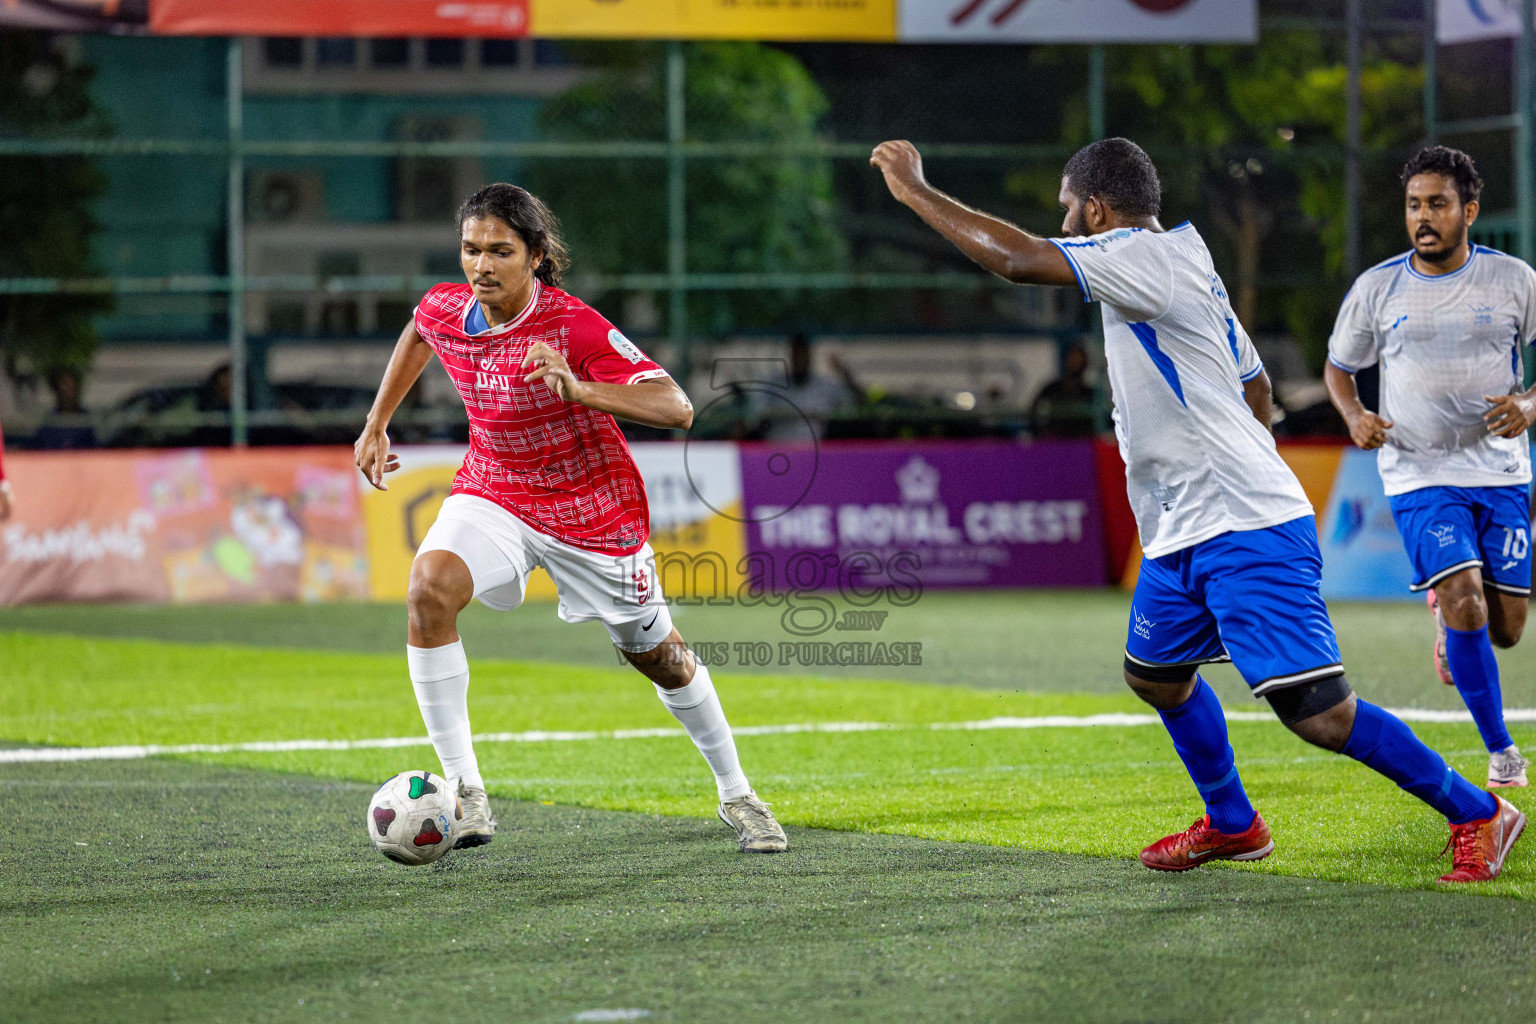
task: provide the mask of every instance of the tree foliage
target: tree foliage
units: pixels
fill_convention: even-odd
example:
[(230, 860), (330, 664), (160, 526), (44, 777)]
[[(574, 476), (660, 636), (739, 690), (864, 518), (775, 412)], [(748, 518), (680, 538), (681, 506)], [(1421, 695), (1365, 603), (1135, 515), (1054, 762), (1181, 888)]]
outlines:
[[(752, 156), (737, 159), (703, 158), (689, 161), (686, 168), (687, 268), (692, 273), (829, 271), (844, 266), (846, 247), (836, 223), (831, 165), (825, 158)], [(685, 137), (688, 142), (737, 142), (793, 145), (815, 142), (828, 104), (820, 88), (794, 56), (756, 43), (706, 42), (685, 46)], [(577, 268), (614, 273), (661, 272), (667, 269), (667, 165), (665, 159), (565, 160), (534, 166), (532, 184), (562, 219), (576, 255)], [(651, 45), (623, 49), (624, 56), (545, 105), (540, 126), (548, 138), (588, 141), (635, 140), (657, 141), (666, 139), (665, 48)], [(804, 297), (756, 289), (751, 292), (690, 294), (690, 327), (714, 332), (783, 323), (794, 318)]]
[[(1348, 283), (1343, 277), (1347, 227), (1345, 213), (1346, 72), (1340, 40), (1305, 32), (1267, 32), (1257, 46), (1120, 47), (1109, 51), (1109, 131), (1134, 138), (1152, 153), (1164, 177), (1165, 209), (1188, 210), (1216, 252), (1240, 317), (1250, 330), (1283, 323), (1319, 363), (1336, 305)], [(1362, 233), (1370, 250), (1405, 248), (1395, 169), (1420, 138), (1422, 69), (1375, 48), (1362, 63), (1362, 145), (1368, 155), (1363, 174)], [(1086, 140), (1086, 108), (1078, 102), (1064, 122), (1068, 142)], [(1054, 193), (1056, 184), (1020, 175), (1019, 187)], [(1260, 290), (1266, 278), (1289, 279), (1293, 284)], [(1060, 51), (1045, 51), (1044, 59), (1060, 62), (1070, 59)]]
[[(89, 205), (104, 189), (105, 180), (88, 157), (0, 157), (0, 277), (78, 277), (91, 275), (90, 242), (98, 227)], [(0, 32), (0, 124), (6, 134), (30, 137), (70, 134), (105, 134), (107, 126), (94, 108), (87, 91), (93, 69), (73, 61), (43, 33)], [(98, 341), (91, 317), (112, 308), (112, 299), (104, 295), (0, 295), (0, 362), (14, 379), (69, 369), (84, 377)]]

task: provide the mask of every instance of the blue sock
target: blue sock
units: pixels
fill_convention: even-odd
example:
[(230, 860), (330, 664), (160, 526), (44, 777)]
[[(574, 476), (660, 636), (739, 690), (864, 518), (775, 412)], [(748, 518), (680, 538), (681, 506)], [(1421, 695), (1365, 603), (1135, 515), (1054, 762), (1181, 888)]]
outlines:
[(1504, 722), (1498, 663), (1485, 625), (1476, 631), (1464, 631), (1446, 627), (1446, 654), (1455, 685), (1472, 716), (1487, 749), (1491, 752), (1501, 751), (1514, 744)]
[(1235, 764), (1234, 753), (1229, 743), (1223, 710), (1214, 692), (1202, 678), (1198, 678), (1195, 690), (1188, 700), (1177, 708), (1159, 713), (1190, 776), (1205, 802), (1212, 826), (1224, 834), (1233, 835), (1244, 832), (1252, 825), (1256, 812), (1246, 796)]
[(1406, 791), (1427, 803), (1455, 824), (1484, 819), (1496, 813), (1499, 807), (1492, 796), (1468, 782), (1448, 766), (1439, 754), (1424, 744), (1401, 720), (1380, 708), (1358, 699), (1352, 732), (1342, 752), (1390, 779)]

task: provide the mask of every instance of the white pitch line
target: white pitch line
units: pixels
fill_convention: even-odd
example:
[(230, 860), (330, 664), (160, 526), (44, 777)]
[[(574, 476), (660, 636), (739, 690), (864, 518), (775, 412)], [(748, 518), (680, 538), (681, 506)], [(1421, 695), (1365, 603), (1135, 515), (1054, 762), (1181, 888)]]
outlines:
[[(306, 751), (342, 751), (430, 746), (427, 737), (385, 737), (350, 740), (306, 739), (218, 744), (124, 745), (93, 747), (47, 747), (0, 749), (0, 763), (77, 762), (99, 760), (131, 760), (163, 755), (246, 753), (276, 753)], [(918, 730), (951, 731), (1017, 730), (1051, 728), (1137, 727), (1161, 724), (1157, 714), (1109, 713), (1083, 716), (996, 717), (984, 720), (919, 724), (865, 722), (802, 723), (737, 727), (732, 733), (742, 736)], [(472, 736), (476, 743), (536, 743), (669, 738), (685, 736), (680, 728), (650, 728), (642, 729), (595, 731), (535, 731), (485, 733)], [(1467, 711), (1400, 708), (1386, 710), (1406, 721), (1470, 725), (1472, 718)], [(1276, 720), (1269, 712), (1226, 711), (1224, 717), (1233, 722), (1264, 722)], [(1505, 709), (1506, 722), (1536, 722), (1536, 708)]]

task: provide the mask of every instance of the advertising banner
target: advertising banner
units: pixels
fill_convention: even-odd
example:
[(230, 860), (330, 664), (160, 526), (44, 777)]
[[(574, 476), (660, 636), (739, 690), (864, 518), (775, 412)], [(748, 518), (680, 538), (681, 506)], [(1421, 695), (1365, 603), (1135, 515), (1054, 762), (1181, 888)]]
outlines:
[(147, 19), (148, 0), (0, 0), (0, 29), (20, 28), (78, 32), (107, 31), (114, 32), (141, 31)]
[(1258, 42), (1258, 0), (900, 0), (899, 37), (902, 42), (1045, 43)]
[(901, 444), (823, 444), (818, 447), (743, 446), (741, 458), (748, 541), (754, 579), (778, 589), (845, 589), (865, 587), (1040, 587), (1097, 586), (1107, 581), (1093, 442), (1019, 443), (1005, 442)]
[(887, 42), (896, 40), (896, 0), (531, 0), (532, 34), (543, 37), (689, 39), (758, 39), (784, 41), (862, 41)]
[[(656, 554), (656, 574), (668, 599), (692, 601), (734, 592), (739, 583), (738, 566), (744, 554), (741, 475), (736, 445), (728, 442), (690, 443), (683, 445), (668, 443), (636, 443), (630, 447), (646, 487), (652, 526), (650, 543)], [(391, 450), (400, 457), (401, 469), (387, 477), (388, 491), (377, 491), (355, 469), (351, 472), (358, 488), (367, 529), (371, 597), (377, 600), (405, 600), (410, 567), (420, 544), (448, 493), (466, 452), (464, 445), (436, 446), (404, 446)], [(557, 592), (545, 571), (538, 570), (529, 578), (527, 600), (553, 600)]]
[(1521, 33), (1520, 7), (1524, 0), (1438, 0), (1436, 34), (1438, 43), (1447, 44), (1497, 38), (1519, 37)]
[(1423, 600), (1408, 589), (1413, 580), (1413, 568), (1393, 519), (1377, 468), (1377, 453), (1351, 448), (1344, 451), (1328, 504), (1319, 524), (1320, 544), (1323, 560), (1323, 594), (1325, 598), (1381, 600)]
[(519, 37), (527, 34), (529, 22), (528, 0), (268, 0), (257, 3), (225, 0), (151, 0), (149, 24), (153, 33), (174, 35), (399, 36), (472, 36)]
[(0, 529), (0, 604), (60, 601), (204, 602), (357, 599), (367, 597), (366, 559), (350, 454), (343, 448), (244, 451), (193, 450), (35, 455), (17, 452), (6, 461), (18, 497), (16, 513)]

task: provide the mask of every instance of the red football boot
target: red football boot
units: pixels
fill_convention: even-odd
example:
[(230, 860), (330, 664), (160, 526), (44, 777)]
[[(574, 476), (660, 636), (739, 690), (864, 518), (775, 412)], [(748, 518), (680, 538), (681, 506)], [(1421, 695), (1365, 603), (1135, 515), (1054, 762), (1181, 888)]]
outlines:
[(1453, 869), (1439, 878), (1439, 882), (1456, 883), (1493, 880), (1500, 874), (1508, 852), (1521, 835), (1526, 823), (1526, 816), (1502, 797), (1495, 796), (1499, 811), (1489, 819), (1450, 825), (1451, 836), (1446, 845), (1452, 850)]
[(1253, 822), (1245, 832), (1233, 835), (1224, 834), (1211, 827), (1209, 815), (1204, 815), (1187, 830), (1166, 837), (1145, 848), (1140, 855), (1141, 862), (1148, 868), (1164, 871), (1185, 871), (1211, 860), (1257, 861), (1266, 857), (1275, 849), (1269, 828), (1257, 812)]
[(1448, 686), (1455, 686), (1446, 652), (1446, 625), (1438, 607), (1437, 595), (1432, 588), (1427, 591), (1427, 603), (1436, 621), (1436, 639), (1433, 646), (1433, 663), (1438, 677), (1442, 683)]

